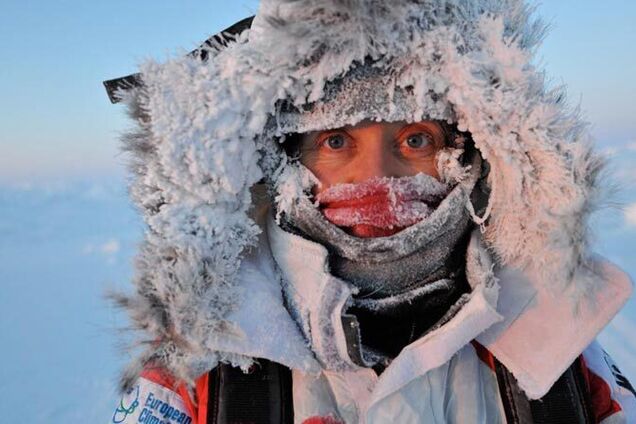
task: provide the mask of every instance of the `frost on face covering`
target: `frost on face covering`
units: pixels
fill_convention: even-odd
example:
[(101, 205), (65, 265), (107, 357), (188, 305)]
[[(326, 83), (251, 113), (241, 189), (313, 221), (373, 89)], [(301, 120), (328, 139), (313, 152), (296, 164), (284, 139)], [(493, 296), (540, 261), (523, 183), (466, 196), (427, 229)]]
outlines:
[[(302, 179), (305, 168), (298, 165), (296, 173), (289, 172), (284, 181), (288, 184), (279, 186), (279, 192), (288, 202), (278, 202), (278, 211), (282, 216), (280, 225), (284, 228), (327, 246), (330, 251), (330, 272), (347, 281), (356, 283), (359, 288), (370, 287), (372, 292), (390, 294), (402, 293), (432, 274), (450, 255), (470, 224), (471, 218), (466, 206), (481, 174), (481, 159), (479, 155), (471, 155), (461, 173), (467, 176), (459, 182), (443, 183), (423, 173), (412, 177), (376, 179), (358, 184), (344, 184), (328, 188), (313, 199), (307, 192), (310, 188), (306, 185), (300, 187), (301, 180), (309, 184), (310, 179)], [(383, 198), (394, 197), (398, 206), (417, 202), (426, 204), (428, 211), (419, 217), (419, 221), (394, 234), (362, 236), (346, 232), (347, 228), (334, 223), (324, 213), (326, 206), (343, 205), (357, 196), (371, 198), (378, 193), (388, 193), (378, 197)], [(395, 272), (395, 268), (413, 270), (402, 278)], [(380, 190), (377, 181), (393, 182)], [(296, 180), (295, 189), (290, 189), (291, 180)], [(392, 205), (387, 199), (383, 205)], [(424, 261), (420, 252), (426, 252)], [(389, 214), (400, 215), (393, 211)]]
[(319, 193), (316, 198), (326, 219), (335, 225), (350, 229), (352, 234), (361, 237), (378, 237), (391, 235), (428, 217), (441, 201), (449, 193), (449, 186), (440, 182), (434, 178), (425, 174), (419, 174), (415, 176), (397, 178), (387, 177), (378, 177), (356, 184), (339, 184), (331, 187)]

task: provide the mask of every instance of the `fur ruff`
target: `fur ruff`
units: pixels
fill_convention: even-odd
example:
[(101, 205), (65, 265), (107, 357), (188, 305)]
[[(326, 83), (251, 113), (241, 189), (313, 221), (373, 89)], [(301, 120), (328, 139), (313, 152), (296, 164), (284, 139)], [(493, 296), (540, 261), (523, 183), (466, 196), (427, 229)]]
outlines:
[[(152, 364), (164, 367), (179, 379), (189, 383), (221, 361), (248, 368), (253, 358), (216, 350), (213, 340), (220, 335), (241, 332), (226, 316), (240, 305), (241, 293), (235, 280), (245, 250), (256, 243), (260, 229), (250, 215), (253, 202), (251, 188), (264, 178), (278, 185), (278, 209), (287, 209), (313, 180), (288, 162), (275, 140), (289, 130), (281, 120), (281, 101), (300, 109), (322, 99), (326, 85), (370, 58), (390, 82), (378, 88), (389, 94), (408, 89), (419, 107), (403, 111), (401, 118), (412, 121), (431, 118), (456, 122), (461, 130), (470, 132), (483, 158), (490, 164), (490, 201), (485, 217), (476, 219), (498, 264), (540, 273), (557, 294), (566, 292), (576, 299), (594, 291), (595, 279), (572, 281), (576, 269), (587, 266), (587, 217), (598, 199), (597, 176), (602, 164), (590, 146), (586, 124), (566, 102), (564, 90), (549, 88), (544, 73), (533, 64), (534, 53), (545, 33), (545, 26), (533, 16), (533, 9), (520, 0), (264, 0), (252, 27), (222, 49), (212, 49), (206, 62), (190, 57), (179, 57), (163, 63), (146, 62), (141, 69), (144, 87), (121, 94), (139, 127), (124, 138), (124, 148), (131, 153), (131, 195), (147, 223), (146, 235), (136, 260), (135, 295), (117, 297), (120, 304), (130, 311), (133, 325), (144, 332), (143, 349), (123, 375), (122, 387), (130, 386), (142, 368)], [(364, 118), (383, 119), (372, 111), (336, 119), (323, 116), (313, 123), (315, 129), (355, 123)]]

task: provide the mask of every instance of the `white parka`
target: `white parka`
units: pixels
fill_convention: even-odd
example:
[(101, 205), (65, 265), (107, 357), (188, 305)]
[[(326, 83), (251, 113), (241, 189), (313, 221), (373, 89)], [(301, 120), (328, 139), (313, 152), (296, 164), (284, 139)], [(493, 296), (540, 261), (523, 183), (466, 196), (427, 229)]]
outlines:
[[(379, 377), (372, 369), (356, 366), (349, 357), (341, 317), (355, 288), (327, 272), (327, 251), (322, 245), (284, 231), (276, 224), (271, 210), (266, 206), (254, 217), (264, 230), (255, 249), (245, 257), (237, 275), (237, 282), (242, 292), (248, 294), (228, 317), (235, 325), (234, 334), (216, 339), (219, 349), (225, 352), (270, 360), (292, 369), (294, 422), (301, 423), (317, 417), (334, 419), (333, 423), (506, 423), (506, 417), (495, 370), (488, 359), (490, 352), (514, 374), (519, 385), (531, 400), (542, 397), (569, 366), (581, 355), (588, 375), (592, 377), (592, 409), (602, 423), (628, 423), (636, 421), (636, 396), (622, 384), (611, 359), (594, 340), (596, 335), (616, 313), (631, 291), (631, 282), (627, 276), (608, 262), (597, 257), (595, 264), (607, 279), (595, 298), (575, 311), (570, 304), (557, 298), (531, 277), (516, 270), (496, 267), (484, 246), (480, 231), (474, 231), (467, 253), (467, 277), (472, 289), (469, 300), (447, 324), (406, 346)], [(162, 387), (161, 378), (146, 375), (135, 382), (147, 398), (149, 393), (180, 410), (189, 411), (184, 400), (189, 395), (173, 386)], [(281, 277), (290, 285), (304, 322), (311, 328), (311, 340), (307, 340), (285, 305), (281, 288)], [(342, 360), (351, 363), (351, 369), (335, 371), (322, 368), (314, 353), (326, 345), (335, 346)], [(335, 332), (323, 335), (320, 330), (325, 312), (330, 319), (329, 325)], [(124, 423), (137, 422), (144, 409), (138, 408)], [(338, 305), (331, 311), (323, 310), (325, 304)], [(188, 414), (197, 417), (195, 406)]]
[[(563, 91), (550, 87), (532, 60), (545, 28), (522, 0), (296, 0), (263, 0), (251, 29), (206, 50), (206, 60), (191, 56), (144, 64), (139, 78), (143, 85), (117, 94), (129, 105), (139, 128), (125, 138), (125, 148), (132, 153), (132, 195), (148, 226), (136, 265), (135, 295), (121, 298), (146, 344), (122, 376), (122, 386), (131, 389), (148, 363), (159, 364), (177, 379), (190, 383), (222, 361), (247, 368), (256, 357), (269, 359), (294, 369), (294, 406), (299, 418), (328, 413), (350, 422), (462, 422), (495, 422), (501, 418), (491, 376), (478, 357), (475, 345), (487, 348), (514, 376), (529, 398), (540, 398), (581, 352), (600, 352), (592, 341), (626, 301), (632, 288), (628, 276), (590, 253), (587, 244), (587, 216), (597, 203), (601, 190), (597, 176), (602, 163), (591, 147), (585, 123), (566, 103)], [(308, 326), (325, 290), (347, 302), (348, 285), (327, 273), (324, 247), (282, 231), (267, 218), (293, 209), (314, 182), (310, 173), (286, 157), (278, 142), (286, 134), (352, 125), (364, 119), (394, 121), (447, 120), (470, 134), (488, 167), (489, 202), (483, 217), (470, 210), (479, 230), (473, 236), (467, 260), (470, 300), (449, 323), (407, 346), (378, 379), (362, 368), (343, 375), (322, 369), (314, 355), (324, 340), (304, 337), (282, 302), (281, 279), (298, 289)], [(371, 78), (348, 79), (348, 75), (367, 62), (377, 71)], [(257, 194), (254, 189), (261, 180), (271, 187), (268, 195)], [(428, 404), (413, 401), (426, 395)], [(336, 330), (335, 345), (343, 343)], [(623, 394), (614, 384), (612, 393)]]

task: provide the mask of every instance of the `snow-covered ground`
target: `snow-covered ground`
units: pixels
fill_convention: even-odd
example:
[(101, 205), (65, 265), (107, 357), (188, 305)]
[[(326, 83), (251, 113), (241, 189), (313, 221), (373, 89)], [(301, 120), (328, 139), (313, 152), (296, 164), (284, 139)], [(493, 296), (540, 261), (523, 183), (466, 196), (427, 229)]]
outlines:
[[(0, 354), (0, 402), (3, 422), (40, 423), (98, 423), (109, 421), (118, 399), (115, 392), (117, 372), (127, 357), (122, 348), (124, 318), (104, 300), (103, 294), (110, 289), (129, 289), (132, 256), (144, 227), (127, 200), (125, 182), (120, 179), (84, 181), (66, 181), (55, 184), (26, 184), (0, 186), (0, 338), (3, 347)], [(623, 191), (618, 197), (626, 206), (625, 211), (603, 212), (593, 222), (597, 235), (597, 250), (634, 276), (636, 271), (636, 173), (631, 165), (636, 162), (636, 151), (628, 146), (614, 153), (613, 159)], [(632, 381), (636, 380), (636, 301), (632, 300), (601, 336), (601, 341)]]

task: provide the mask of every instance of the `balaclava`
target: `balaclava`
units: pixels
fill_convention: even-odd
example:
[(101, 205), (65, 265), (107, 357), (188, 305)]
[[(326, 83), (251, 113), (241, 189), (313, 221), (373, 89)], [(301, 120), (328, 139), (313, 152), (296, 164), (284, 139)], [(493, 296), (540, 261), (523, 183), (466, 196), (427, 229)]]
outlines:
[[(481, 173), (481, 158), (474, 150), (466, 153), (466, 164), (450, 161), (449, 157), (457, 159), (465, 151), (451, 142), (453, 146), (439, 153), (440, 174), (447, 180), (443, 182), (424, 174), (408, 177), (336, 186), (321, 193), (317, 198), (350, 199), (352, 194), (369, 195), (368, 191), (374, 187), (388, 188), (390, 198), (422, 199), (389, 205), (406, 217), (407, 228), (387, 237), (361, 238), (350, 235), (335, 223), (347, 224), (347, 212), (355, 222), (360, 216), (360, 211), (345, 209), (343, 217), (336, 211), (326, 217), (309, 193), (297, 199), (295, 207), (279, 221), (284, 229), (325, 245), (329, 251), (329, 270), (332, 274), (353, 284), (359, 290), (345, 313), (356, 318), (355, 326), (359, 332), (366, 364), (394, 357), (406, 345), (419, 337), (443, 318), (448, 319), (447, 313), (463, 294), (469, 290), (464, 273), (465, 252), (472, 221), (467, 205), (471, 196), (482, 199), (485, 195), (477, 186)], [(370, 213), (371, 225), (386, 216)], [(450, 177), (445, 166), (463, 171)]]
[[(466, 247), (474, 213), (470, 197), (481, 175), (481, 159), (467, 135), (448, 130), (447, 146), (438, 153), (436, 162), (441, 181), (424, 174), (411, 177), (377, 179), (361, 183), (336, 186), (326, 190), (314, 199), (307, 188), (287, 197), (287, 211), (277, 208), (280, 225), (286, 230), (323, 244), (329, 251), (329, 272), (357, 287), (359, 291), (347, 313), (356, 316), (364, 351), (374, 350), (378, 357), (394, 357), (404, 346), (417, 338), (439, 321), (468, 289), (463, 269)], [(283, 104), (274, 124), (279, 128), (314, 128), (318, 125), (329, 127), (329, 119), (340, 122), (344, 119), (356, 120), (365, 117), (395, 119), (415, 116), (418, 106), (412, 89), (399, 89), (390, 94), (380, 90), (391, 77), (386, 68), (375, 66), (371, 60), (366, 60), (342, 77), (328, 83), (322, 99), (299, 110)], [(362, 208), (321, 208), (318, 204), (380, 194), (384, 192), (394, 203), (389, 205), (390, 217), (386, 217), (386, 211), (377, 212), (377, 201), (368, 212)], [(340, 227), (357, 222), (375, 225), (388, 220), (389, 225), (409, 227), (389, 237), (359, 238), (347, 233)], [(312, 174), (297, 161), (287, 167), (300, 178), (302, 174)], [(284, 196), (285, 185), (273, 180), (272, 185), (276, 197)], [(486, 194), (477, 190), (474, 197), (484, 198)]]

